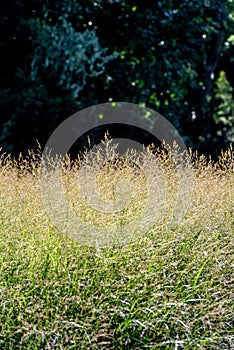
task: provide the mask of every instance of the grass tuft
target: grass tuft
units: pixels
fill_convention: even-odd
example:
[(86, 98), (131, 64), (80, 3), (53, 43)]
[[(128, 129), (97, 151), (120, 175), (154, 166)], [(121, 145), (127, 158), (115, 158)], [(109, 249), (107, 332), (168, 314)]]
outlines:
[[(142, 210), (151, 195), (159, 206), (160, 214), (153, 224), (142, 234), (130, 232), (130, 240), (120, 239), (125, 243), (111, 246), (101, 246), (97, 249), (91, 245), (84, 245), (59, 231), (46, 214), (40, 195), (40, 154), (29, 153), (27, 158), (13, 159), (10, 155), (0, 154), (0, 349), (191, 349), (234, 349), (234, 293), (234, 258), (234, 153), (232, 148), (222, 153), (217, 163), (191, 152), (193, 179), (192, 198), (185, 202), (187, 211), (180, 221), (173, 225), (171, 219), (175, 213), (174, 209), (178, 202), (179, 177), (169, 153), (157, 150), (154, 155), (148, 151), (140, 158), (145, 162), (134, 165), (135, 158), (129, 153), (127, 157), (118, 159), (114, 149), (109, 146), (108, 150), (113, 158), (106, 159), (99, 151), (99, 158), (86, 158), (72, 162), (67, 155), (63, 165), (63, 181), (71, 209), (83, 220), (110, 232), (133, 221), (142, 219)], [(112, 211), (98, 210), (87, 204), (87, 199), (77, 183), (77, 175), (82, 169), (84, 175), (87, 169), (95, 174), (99, 197), (108, 202)], [(147, 178), (145, 168), (154, 173), (153, 181), (158, 181), (158, 187), (157, 197), (147, 189)], [(122, 194), (117, 184), (131, 183), (131, 195), (126, 207), (121, 207), (127, 193)], [(119, 205), (121, 210), (115, 210), (115, 202)], [(153, 167), (156, 159), (157, 171)]]

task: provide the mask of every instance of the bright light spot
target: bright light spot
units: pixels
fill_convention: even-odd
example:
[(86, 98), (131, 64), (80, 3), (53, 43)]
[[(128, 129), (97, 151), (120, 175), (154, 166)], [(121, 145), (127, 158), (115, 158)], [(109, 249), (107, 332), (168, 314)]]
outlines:
[(111, 97), (107, 100), (110, 102), (114, 101), (113, 100), (113, 98)]
[(99, 5), (95, 2), (92, 4), (95, 6)]
[(149, 111), (147, 111), (145, 117), (145, 118), (149, 118), (149, 117), (152, 113)]
[(132, 82), (131, 85), (134, 86), (137, 84), (134, 82)]
[(230, 36), (227, 40), (227, 42), (232, 43), (234, 44), (234, 35), (233, 34), (231, 35)]
[(196, 118), (196, 112), (194, 111), (192, 111), (192, 120), (195, 120)]
[(214, 78), (214, 74), (213, 71), (210, 75), (211, 80), (215, 79)]
[(164, 41), (160, 41), (159, 46), (162, 46), (166, 43)]
[(205, 34), (203, 34), (202, 37), (204, 39), (206, 39), (207, 35)]
[(89, 21), (88, 24), (90, 26), (93, 24), (92, 21)]

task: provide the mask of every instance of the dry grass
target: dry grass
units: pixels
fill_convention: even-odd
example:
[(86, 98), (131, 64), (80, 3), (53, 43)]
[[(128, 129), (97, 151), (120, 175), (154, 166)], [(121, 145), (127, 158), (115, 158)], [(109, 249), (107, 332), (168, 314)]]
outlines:
[[(96, 249), (89, 245), (84, 246), (58, 231), (46, 214), (41, 201), (39, 180), (40, 156), (30, 152), (28, 159), (12, 160), (11, 156), (1, 155), (0, 171), (0, 349), (229, 349), (234, 349), (234, 257), (234, 185), (234, 152), (231, 148), (221, 155), (219, 162), (215, 163), (192, 154), (194, 183), (191, 201), (180, 204), (189, 206), (186, 214), (177, 226), (171, 222), (179, 188), (179, 178), (172, 161), (165, 152), (157, 154), (158, 173), (160, 186), (165, 184), (166, 192), (158, 193), (159, 201), (163, 211), (152, 227), (140, 234), (136, 232), (126, 244)], [(119, 206), (123, 197), (115, 191), (117, 183), (121, 180), (132, 182), (132, 196), (126, 209), (109, 213), (95, 210), (86, 203), (77, 184), (77, 172), (81, 161), (71, 163), (67, 156), (63, 169), (64, 186), (72, 209), (83, 220), (110, 231), (124, 226), (136, 218), (141, 219), (141, 211), (150, 196), (154, 195), (147, 190), (145, 174), (128, 161), (115, 164), (106, 162), (98, 172), (96, 178), (99, 195), (111, 203), (117, 201)], [(147, 164), (151, 164), (152, 155), (147, 154)], [(88, 160), (83, 168), (91, 166)]]

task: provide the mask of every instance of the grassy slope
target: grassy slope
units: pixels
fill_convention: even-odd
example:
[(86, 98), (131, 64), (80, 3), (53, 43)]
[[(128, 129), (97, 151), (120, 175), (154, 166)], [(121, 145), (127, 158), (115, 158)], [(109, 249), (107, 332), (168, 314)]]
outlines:
[[(205, 163), (204, 159), (197, 160), (195, 168), (195, 185), (190, 207), (184, 220), (176, 227), (171, 227), (167, 221), (155, 226), (139, 239), (131, 244), (118, 247), (98, 249), (82, 246), (76, 241), (58, 232), (46, 215), (41, 203), (38, 175), (33, 176), (25, 172), (22, 176), (18, 177), (15, 165), (6, 160), (0, 170), (0, 349), (229, 349), (234, 348), (234, 239), (234, 192), (233, 151), (228, 153), (222, 155), (223, 163), (220, 167)], [(27, 165), (21, 162), (23, 172)], [(170, 177), (170, 183), (173, 184), (174, 178)]]

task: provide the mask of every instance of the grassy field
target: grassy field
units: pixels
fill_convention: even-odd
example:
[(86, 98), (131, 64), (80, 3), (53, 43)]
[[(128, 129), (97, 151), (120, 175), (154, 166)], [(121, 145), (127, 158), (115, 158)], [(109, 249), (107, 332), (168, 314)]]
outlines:
[[(167, 214), (158, 219), (152, 227), (126, 244), (107, 247), (82, 246), (80, 242), (60, 232), (49, 219), (42, 205), (39, 181), (38, 157), (31, 152), (28, 158), (15, 161), (8, 156), (1, 154), (0, 172), (0, 349), (176, 349), (234, 349), (234, 153), (231, 148), (214, 164), (203, 157), (193, 156), (194, 185), (186, 214), (178, 225), (172, 225), (170, 218), (174, 206), (179, 181), (172, 163), (165, 154), (158, 156), (167, 189), (164, 204)], [(129, 164), (114, 166), (107, 164), (100, 170), (97, 181), (101, 194), (111, 201), (115, 195), (111, 185), (122, 176), (132, 180), (135, 191), (128, 209), (116, 214), (99, 213), (86, 205), (79, 192), (79, 186), (75, 185), (78, 163), (70, 164), (68, 158), (64, 167), (63, 178), (71, 206), (82, 219), (110, 230), (125, 224), (135, 216), (140, 217), (140, 211), (147, 199), (145, 178)]]

